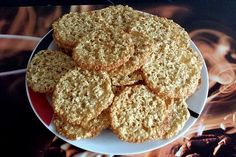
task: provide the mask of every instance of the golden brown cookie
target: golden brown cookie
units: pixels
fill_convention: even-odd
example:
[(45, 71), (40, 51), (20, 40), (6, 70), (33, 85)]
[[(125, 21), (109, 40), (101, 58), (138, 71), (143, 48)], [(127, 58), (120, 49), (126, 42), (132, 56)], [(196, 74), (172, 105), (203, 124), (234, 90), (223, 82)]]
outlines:
[(55, 113), (61, 117), (66, 121), (73, 124), (77, 124), (86, 123), (90, 120), (96, 117), (105, 109), (109, 107), (112, 103), (114, 94), (113, 93), (110, 79), (107, 73), (103, 72), (95, 73), (97, 72), (91, 72), (84, 70), (79, 69), (81, 68), (77, 68), (70, 71), (65, 74), (59, 81), (53, 94), (52, 101), (52, 105)]
[(201, 73), (202, 64), (200, 60), (191, 48), (174, 50), (169, 47), (167, 44), (161, 51), (160, 53), (153, 53), (150, 59), (142, 68), (143, 76), (144, 80), (149, 87), (157, 94), (168, 97), (173, 98), (185, 98), (191, 95), (197, 88)]
[(138, 19), (141, 13), (128, 6), (118, 5), (114, 5), (116, 6), (110, 6), (100, 10), (96, 10), (96, 15), (104, 19), (105, 22), (109, 25), (116, 28), (120, 28), (126, 31), (132, 30), (131, 29), (134, 24), (135, 26), (135, 24)]
[(147, 35), (153, 39), (154, 39), (156, 43), (160, 48), (163, 44), (167, 44), (174, 49), (185, 48), (189, 47), (190, 43), (190, 38), (187, 32), (181, 27), (177, 24), (171, 20), (164, 18), (159, 17), (148, 14), (142, 14), (145, 16), (140, 16), (139, 20), (135, 23), (136, 25), (132, 27), (132, 31), (136, 31), (141, 32)]
[(174, 136), (181, 130), (188, 119), (189, 119), (190, 115), (188, 110), (187, 105), (184, 99), (175, 99), (175, 100), (172, 105), (168, 106), (168, 112), (166, 115), (165, 120), (164, 118), (163, 125), (165, 127), (162, 127), (164, 134), (162, 138), (165, 139), (166, 139), (170, 138)]
[(98, 136), (101, 132), (103, 130), (109, 127), (110, 123), (109, 117), (108, 114), (109, 110), (105, 110), (97, 117), (91, 120), (83, 126), (68, 123), (58, 116), (54, 116), (54, 118), (53, 122), (55, 126), (58, 133), (62, 135), (71, 140), (78, 140), (84, 138), (89, 138)]
[(134, 53), (130, 58), (129, 60), (119, 67), (109, 72), (109, 74), (113, 81), (114, 80), (118, 80), (122, 78), (123, 77), (127, 77), (125, 76), (129, 75), (141, 67), (148, 59), (151, 53), (155, 50), (155, 46), (153, 40), (149, 37), (144, 34), (137, 32), (130, 32), (131, 36), (134, 43)]
[(68, 70), (72, 69), (75, 65), (75, 64), (71, 57), (68, 56), (62, 52), (58, 51), (46, 50), (42, 50), (33, 57), (27, 68), (27, 82), (29, 86), (30, 87), (31, 87), (33, 91), (43, 93), (53, 92), (54, 89), (61, 76), (63, 76)]
[(119, 96), (116, 96), (112, 105), (110, 108), (111, 124), (112, 128), (114, 132), (120, 139), (128, 142), (137, 143), (144, 142), (148, 140), (161, 138), (163, 135), (162, 129), (163, 125), (163, 121), (167, 110), (168, 101), (162, 98), (157, 96), (151, 92), (149, 90), (146, 86), (142, 85), (137, 85), (135, 86), (127, 87), (121, 92)]
[(123, 31), (120, 29), (113, 29), (110, 27), (108, 27), (103, 29), (90, 32), (85, 36), (81, 38), (81, 39), (73, 51), (72, 56), (75, 61), (82, 69), (97, 70), (99, 71), (102, 70), (108, 71), (118, 67), (129, 60), (129, 58), (133, 55), (134, 51), (134, 45), (131, 36), (127, 33)]
[(98, 16), (94, 15), (94, 12), (87, 12), (79, 13), (75, 12), (71, 12), (67, 14), (60, 18), (52, 24), (53, 30), (53, 34), (54, 40), (58, 46), (69, 51), (73, 49), (76, 45), (79, 39), (88, 33), (97, 29), (103, 28), (104, 24), (105, 26), (106, 24), (103, 19), (102, 19)]

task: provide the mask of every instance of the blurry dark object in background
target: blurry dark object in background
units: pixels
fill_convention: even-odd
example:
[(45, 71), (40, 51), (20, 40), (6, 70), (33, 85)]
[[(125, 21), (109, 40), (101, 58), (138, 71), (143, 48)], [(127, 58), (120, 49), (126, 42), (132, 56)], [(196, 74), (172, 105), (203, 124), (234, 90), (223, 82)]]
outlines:
[(201, 156), (206, 157), (204, 156), (211, 157), (222, 157), (226, 155), (227, 157), (231, 157), (236, 156), (236, 132), (229, 134), (225, 133), (230, 130), (235, 129), (234, 127), (229, 127), (231, 128), (226, 128), (226, 130), (225, 131), (220, 128), (219, 129), (215, 129), (204, 131), (202, 135), (194, 135), (185, 141), (183, 145), (181, 146), (177, 155), (182, 157), (189, 156)]
[(61, 5), (99, 5), (103, 5), (122, 4), (135, 4), (139, 3), (144, 4), (151, 3), (176, 2), (181, 1), (179, 0), (144, 0), (146, 1), (140, 0), (134, 0), (136, 1), (128, 0), (13, 0), (9, 1), (0, 1), (0, 5), (3, 6), (38, 6)]
[[(55, 6), (51, 6), (25, 7), (11, 7), (7, 8), (1, 6), (0, 9), (0, 33), (3, 34), (13, 34), (22, 35), (33, 36), (37, 36), (41, 37), (41, 36), (45, 35), (46, 32), (48, 32), (50, 27), (51, 27), (52, 22), (58, 18), (63, 14), (67, 12), (69, 12), (70, 7)], [(5, 12), (7, 12), (7, 16), (5, 16)]]
[(33, 112), (28, 102), (26, 94), (25, 85), (25, 72), (20, 72), (22, 73), (13, 74), (2, 76), (0, 76), (0, 91), (1, 101), (0, 103), (2, 108), (0, 116), (1, 144), (0, 142), (1, 150), (7, 152), (6, 156), (13, 156), (38, 157), (42, 156), (43, 150), (52, 139), (54, 135), (46, 129)]
[(24, 69), (27, 65), (28, 60), (31, 54), (31, 50), (30, 52), (24, 51), (25, 52), (20, 52), (17, 54), (13, 56), (15, 57), (7, 57), (3, 59), (0, 59), (0, 72), (11, 71), (11, 70)]
[(45, 149), (44, 154), (43, 152), (42, 157), (80, 157), (78, 156), (83, 157), (107, 157), (107, 155), (104, 155), (87, 151), (84, 150), (76, 147), (65, 142), (56, 137), (55, 137)]

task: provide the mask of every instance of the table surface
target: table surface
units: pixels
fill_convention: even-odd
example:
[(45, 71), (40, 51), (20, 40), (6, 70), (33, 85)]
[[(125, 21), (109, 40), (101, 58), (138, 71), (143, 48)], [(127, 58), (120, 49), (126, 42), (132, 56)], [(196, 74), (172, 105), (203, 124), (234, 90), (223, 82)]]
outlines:
[[(133, 8), (163, 17), (172, 19), (186, 29), (193, 41), (201, 51), (207, 64), (209, 76), (209, 93), (207, 103), (203, 112), (197, 122), (183, 137), (168, 145), (160, 149), (142, 154), (138, 156), (174, 156), (180, 153), (179, 148), (187, 146), (192, 148), (183, 148), (187, 155), (195, 153), (204, 154), (200, 149), (204, 146), (205, 155), (207, 153), (212, 155), (215, 151), (216, 156), (236, 154), (235, 147), (236, 143), (236, 79), (236, 34), (235, 30), (236, 26), (236, 3), (232, 1), (210, 3), (210, 1), (191, 1), (191, 4), (182, 2), (166, 2), (129, 5)], [(19, 7), (0, 7), (0, 99), (1, 108), (0, 111), (1, 123), (0, 127), (1, 133), (1, 154), (10, 154), (6, 156), (32, 156), (36, 157), (47, 156), (64, 156), (66, 157), (79, 155), (92, 156), (99, 155), (72, 146), (59, 139), (44, 127), (34, 114), (30, 106), (26, 95), (24, 83), (25, 81), (25, 70), (27, 63), (32, 51), (39, 41), (49, 30), (53, 21), (64, 14), (70, 11), (76, 11), (80, 12), (103, 8), (107, 6), (107, 5), (82, 5)], [(216, 147), (223, 138), (229, 138), (231, 142), (227, 146), (230, 150), (220, 147), (220, 151), (216, 151)], [(206, 145), (206, 141), (212, 141)], [(194, 144), (198, 141), (198, 145)]]

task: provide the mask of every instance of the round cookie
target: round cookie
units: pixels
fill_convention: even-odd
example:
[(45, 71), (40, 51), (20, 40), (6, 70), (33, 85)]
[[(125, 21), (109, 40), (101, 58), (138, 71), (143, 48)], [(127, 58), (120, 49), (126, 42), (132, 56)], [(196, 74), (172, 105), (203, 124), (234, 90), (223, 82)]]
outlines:
[(62, 52), (58, 51), (46, 50), (42, 50), (33, 57), (27, 68), (26, 79), (27, 77), (27, 82), (29, 86), (33, 91), (42, 93), (46, 93), (53, 92), (54, 89), (61, 76), (62, 76), (69, 70), (73, 68), (74, 68), (75, 64), (71, 57), (68, 56)]
[(111, 126), (114, 132), (120, 139), (128, 142), (137, 143), (144, 142), (148, 140), (161, 138), (163, 135), (162, 129), (163, 125), (163, 121), (165, 117), (166, 111), (167, 111), (168, 101), (151, 93), (147, 87), (143, 85), (138, 85), (134, 86), (127, 87), (121, 92), (119, 96), (115, 97), (113, 104), (110, 108)]
[(98, 136), (101, 132), (104, 129), (108, 128), (110, 124), (109, 116), (109, 112), (108, 110), (104, 110), (99, 116), (94, 119), (90, 120), (86, 125), (87, 126), (82, 126), (68, 123), (58, 116), (54, 116), (53, 122), (55, 126), (58, 133), (66, 137), (71, 140), (78, 140), (84, 138), (89, 138)]
[(141, 71), (139, 70), (137, 70), (130, 74), (125, 76), (111, 77), (112, 83), (112, 85), (119, 86), (123, 86), (132, 85), (138, 82), (139, 81), (143, 80), (141, 75)]
[(97, 15), (98, 16), (102, 17), (107, 24), (111, 26), (116, 28), (120, 28), (124, 30), (124, 31), (128, 31), (131, 30), (132, 26), (135, 25), (135, 24), (138, 19), (141, 13), (128, 6), (118, 5), (114, 5), (116, 6), (110, 6), (100, 10), (97, 10), (95, 11)]
[(141, 68), (142, 70), (144, 80), (146, 83), (156, 94), (172, 98), (185, 98), (191, 95), (196, 90), (201, 74), (201, 70), (202, 66), (201, 62), (191, 48), (174, 50), (169, 47), (167, 44), (159, 53), (153, 53), (149, 61)]
[(137, 32), (130, 32), (131, 36), (134, 43), (134, 53), (130, 58), (129, 60), (119, 67), (109, 72), (109, 74), (112, 79), (113, 80), (117, 80), (128, 75), (132, 73), (141, 67), (148, 59), (151, 54), (155, 49), (155, 46), (153, 40), (149, 37), (144, 34)]
[(60, 18), (52, 24), (53, 30), (53, 34), (54, 40), (58, 46), (69, 51), (71, 51), (76, 45), (79, 39), (88, 33), (97, 29), (103, 28), (104, 24), (105, 26), (106, 24), (103, 19), (102, 19), (98, 16), (94, 15), (94, 12), (87, 12), (79, 13), (75, 12), (71, 12), (67, 14)]
[(155, 40), (156, 44), (160, 47), (164, 44), (168, 44), (173, 49), (185, 48), (189, 47), (190, 43), (190, 38), (187, 32), (181, 27), (177, 24), (171, 20), (164, 18), (155, 16), (148, 14), (143, 14), (143, 16), (139, 16), (139, 19), (136, 21), (135, 26), (132, 27), (131, 31), (136, 31), (141, 32), (149, 36), (150, 37)]
[(53, 38), (55, 42), (58, 46), (59, 47), (68, 50), (70, 50), (75, 46), (76, 42), (75, 37), (73, 32), (75, 32), (74, 27), (72, 26), (76, 25), (75, 21), (79, 21), (79, 14), (76, 12), (71, 12), (69, 13), (64, 15), (52, 24), (53, 32)]
[(188, 110), (187, 105), (184, 99), (175, 99), (175, 100), (172, 105), (168, 106), (168, 113), (167, 113), (165, 118), (163, 122), (163, 126), (166, 126), (162, 128), (164, 133), (163, 137), (161, 138), (166, 139), (167, 139), (172, 137), (176, 135), (183, 127), (187, 120), (189, 119), (190, 115)]
[(133, 55), (134, 51), (134, 45), (131, 36), (127, 33), (120, 29), (112, 29), (109, 27), (103, 29), (94, 31), (89, 33), (85, 36), (81, 38), (81, 39), (73, 51), (72, 56), (76, 63), (83, 69), (96, 70), (98, 71), (103, 70), (108, 71), (118, 67), (129, 60), (129, 58)]
[(55, 114), (61, 117), (66, 121), (73, 124), (81, 124), (81, 122), (86, 123), (90, 120), (96, 117), (105, 109), (109, 107), (112, 103), (114, 94), (113, 93), (110, 79), (107, 73), (103, 72), (98, 73), (80, 69), (79, 67), (68, 72), (61, 78), (56, 86), (52, 99), (52, 104)]

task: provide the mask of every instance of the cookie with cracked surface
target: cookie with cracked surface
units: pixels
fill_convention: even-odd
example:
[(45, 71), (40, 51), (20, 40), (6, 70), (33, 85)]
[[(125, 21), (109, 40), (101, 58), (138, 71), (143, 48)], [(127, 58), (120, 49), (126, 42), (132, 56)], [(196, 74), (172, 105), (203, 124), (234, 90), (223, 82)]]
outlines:
[(107, 73), (103, 72), (98, 73), (80, 69), (78, 66), (77, 68), (72, 70), (68, 72), (61, 78), (56, 86), (52, 99), (52, 106), (54, 110), (55, 114), (59, 115), (61, 117), (66, 121), (73, 124), (77, 124), (86, 123), (92, 119), (98, 116), (102, 111), (110, 106), (113, 100), (113, 95), (112, 88), (110, 79)]
[(171, 20), (164, 18), (148, 14), (144, 14), (144, 16), (140, 16), (140, 17), (132, 28), (131, 31), (136, 31), (141, 32), (147, 35), (153, 39), (155, 40), (155, 41), (158, 45), (160, 48), (163, 44), (167, 44), (169, 45), (174, 49), (185, 48), (189, 47), (190, 43), (190, 38), (187, 32), (179, 25)]
[(62, 135), (71, 140), (77, 140), (85, 138), (90, 138), (98, 136), (101, 132), (103, 130), (109, 127), (110, 123), (108, 112), (108, 110), (105, 110), (97, 117), (89, 121), (86, 125), (87, 126), (82, 126), (74, 124), (71, 124), (63, 120), (64, 119), (60, 117), (55, 115), (53, 121), (54, 124), (58, 133)]
[(168, 101), (162, 98), (157, 96), (151, 92), (146, 86), (142, 85), (137, 85), (135, 86), (126, 87), (119, 95), (114, 98), (114, 102), (110, 108), (111, 126), (114, 133), (122, 140), (129, 142), (135, 143), (139, 143), (147, 141), (153, 139), (159, 139), (163, 136), (163, 132), (161, 128), (163, 127), (163, 122), (167, 109)]
[(194, 93), (197, 88), (199, 80), (201, 76), (202, 63), (199, 58), (194, 52), (191, 48), (174, 50), (169, 47), (167, 44), (161, 51), (160, 53), (153, 53), (150, 59), (141, 69), (144, 80), (149, 87), (157, 94), (162, 96), (166, 96), (172, 98), (185, 98), (189, 96)]
[(132, 73), (128, 75), (124, 76), (111, 77), (112, 83), (112, 85), (119, 86), (123, 86), (132, 85), (138, 82), (139, 81), (143, 80), (141, 73), (141, 72), (142, 71), (138, 70), (136, 71), (135, 71)]
[(61, 76), (62, 76), (69, 70), (75, 67), (75, 63), (72, 59), (72, 58), (63, 53), (64, 52), (49, 50), (42, 50), (33, 57), (29, 64), (27, 68), (27, 82), (29, 86), (33, 91), (42, 93), (46, 93), (53, 92), (54, 89)]
[(125, 77), (128, 75), (129, 75), (138, 69), (144, 64), (145, 64), (151, 54), (156, 48), (154, 42), (150, 37), (138, 32), (130, 32), (131, 36), (134, 43), (134, 54), (131, 56), (129, 60), (119, 67), (109, 72), (110, 77), (114, 80), (118, 80), (123, 77)]
[(71, 12), (67, 14), (66, 14), (60, 18), (52, 24), (54, 41), (55, 41), (58, 46), (69, 51), (73, 51), (72, 50), (76, 45), (79, 39), (85, 35), (89, 32), (102, 28), (106, 24), (103, 19), (101, 19), (98, 15), (97, 17), (93, 11), (91, 12), (81, 12), (83, 13)]
[(135, 26), (136, 21), (138, 20), (141, 13), (128, 6), (118, 5), (114, 5), (116, 6), (110, 6), (100, 10), (96, 10), (97, 16), (98, 16), (102, 17), (107, 24), (113, 27), (120, 28), (126, 31), (132, 30), (131, 29), (134, 24)]
[(102, 71), (100, 70), (108, 71), (118, 67), (129, 60), (129, 58), (133, 55), (134, 51), (134, 44), (130, 35), (122, 30), (120, 29), (112, 29), (109, 27), (105, 28), (104, 26), (104, 29), (93, 31), (89, 33), (85, 36), (81, 38), (79, 42), (73, 50), (72, 57), (75, 61), (82, 69), (93, 70)]

